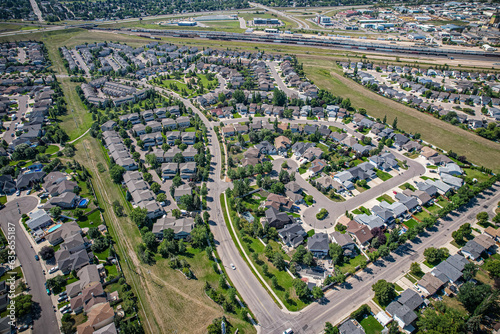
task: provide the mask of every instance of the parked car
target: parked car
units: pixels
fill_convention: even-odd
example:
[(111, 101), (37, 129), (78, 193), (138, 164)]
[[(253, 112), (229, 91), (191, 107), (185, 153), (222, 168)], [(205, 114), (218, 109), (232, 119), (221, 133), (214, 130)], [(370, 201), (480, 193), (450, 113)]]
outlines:
[(40, 256), (36, 255), (34, 257), (36, 261), (39, 261), (39, 257)]
[(49, 269), (49, 273), (51, 274), (57, 271), (58, 270), (59, 270), (58, 266), (54, 267), (53, 267)]
[(60, 303), (66, 300), (67, 298), (67, 296), (63, 296), (58, 298), (58, 303)]
[(59, 296), (60, 297), (65, 296), (68, 294), (66, 293), (68, 292), (64, 291), (60, 293)]
[(20, 190), (17, 190), (16, 192), (16, 196), (20, 196)]
[(46, 288), (46, 291), (48, 295), (51, 295), (51, 293), (50, 289)]
[(288, 329), (287, 329), (282, 333), (285, 334), (293, 334), (293, 330), (290, 328)]

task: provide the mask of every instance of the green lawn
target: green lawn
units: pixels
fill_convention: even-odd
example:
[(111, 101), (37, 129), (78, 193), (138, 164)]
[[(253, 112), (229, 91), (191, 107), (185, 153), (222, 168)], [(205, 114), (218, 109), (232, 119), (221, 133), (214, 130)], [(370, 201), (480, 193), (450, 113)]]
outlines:
[(478, 182), (483, 182), (487, 181), (490, 177), (490, 176), (476, 169), (466, 168), (463, 169), (467, 177), (474, 178), (478, 180)]
[(415, 213), (415, 217), (419, 219), (421, 221), (423, 221), (424, 218), (430, 218), (431, 216), (430, 214), (423, 210), (422, 211), (416, 214)]
[(349, 261), (346, 261), (341, 267), (340, 265), (340, 269), (344, 274), (348, 272), (355, 272), (355, 268), (365, 261), (366, 261), (366, 257), (362, 254), (360, 254), (355, 257), (356, 258), (349, 259)]
[(306, 163), (306, 164), (299, 167), (299, 172), (301, 175), (307, 172), (308, 170), (311, 166), (311, 162), (310, 162)]
[[(438, 204), (442, 207), (444, 207), (450, 202), (448, 201), (442, 197), (439, 197), (439, 201), (438, 199), (437, 204)], [(438, 208), (439, 210), (439, 207)]]
[(383, 331), (383, 326), (371, 315), (361, 320), (360, 324), (363, 328), (366, 334), (376, 334), (381, 333), (382, 329)]
[(412, 275), (408, 273), (408, 274), (405, 275), (404, 277), (405, 277), (409, 280), (414, 284), (417, 282), (417, 279)]
[(88, 227), (86, 228), (96, 227), (98, 226), (102, 223), (99, 210), (96, 210), (91, 214), (82, 218), (81, 220), (77, 221), (78, 225), (82, 228)]
[(417, 224), (418, 226), (418, 222), (416, 220), (412, 218), (405, 222), (404, 223), (408, 228), (412, 228), (416, 226)]
[(94, 253), (94, 254), (99, 260), (104, 261), (109, 257), (110, 250), (109, 246), (108, 248), (103, 251), (104, 252), (98, 253)]
[(7, 202), (7, 196), (0, 196), (0, 204), (5, 205)]
[(107, 269), (108, 277), (111, 276), (112, 276), (116, 277), (118, 274), (118, 270), (116, 266), (112, 264), (113, 265), (105, 266), (106, 271)]
[(67, 114), (60, 117), (61, 122), (60, 124), (61, 128), (65, 130), (70, 138), (71, 141), (77, 138), (90, 128), (93, 122), (91, 114), (81, 100), (76, 92), (76, 87), (81, 85), (81, 83), (72, 82), (67, 78), (58, 78), (65, 96), (68, 105), (67, 107), (68, 111)]
[(385, 201), (389, 203), (390, 204), (394, 203), (395, 201), (387, 194), (383, 194), (383, 195), (377, 198), (376, 199), (380, 202)]
[(393, 176), (388, 173), (381, 170), (376, 170), (376, 174), (382, 181), (386, 181), (392, 178), (392, 177)]
[(417, 190), (414, 186), (407, 182), (398, 187), (403, 190), (409, 189), (413, 191), (416, 191)]
[(432, 213), (436, 213), (440, 208), (436, 205), (435, 204), (427, 207), (425, 208)]
[(52, 145), (48, 146), (45, 152), (45, 154), (53, 154), (59, 151), (59, 147), (55, 145)]

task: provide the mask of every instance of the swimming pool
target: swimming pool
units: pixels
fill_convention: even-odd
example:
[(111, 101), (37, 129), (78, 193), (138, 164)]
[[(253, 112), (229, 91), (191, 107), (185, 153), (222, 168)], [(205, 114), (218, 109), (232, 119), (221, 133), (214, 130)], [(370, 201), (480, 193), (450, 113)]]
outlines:
[(54, 226), (50, 228), (49, 228), (47, 232), (49, 233), (53, 232), (62, 226), (62, 224), (59, 224)]
[(79, 202), (78, 207), (83, 208), (85, 208), (87, 205), (89, 201), (89, 200), (85, 198), (83, 199)]

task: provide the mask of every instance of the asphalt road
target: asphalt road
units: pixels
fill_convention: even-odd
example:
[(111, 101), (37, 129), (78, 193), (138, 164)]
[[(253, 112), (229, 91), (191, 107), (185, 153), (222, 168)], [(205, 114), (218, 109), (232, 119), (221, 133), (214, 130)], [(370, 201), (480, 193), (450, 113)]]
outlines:
[(6, 130), (3, 135), (3, 139), (7, 141), (6, 142), (10, 144), (15, 137), (12, 137), (12, 133), (15, 133), (15, 123), (21, 122), (20, 120), (26, 112), (27, 110), (28, 95), (19, 95), (14, 97), (18, 102), (18, 112), (16, 113), (17, 119), (12, 121), (10, 121), (9, 130)]
[(22, 266), (25, 279), (29, 288), (29, 292), (33, 297), (35, 308), (33, 319), (33, 333), (59, 333), (59, 330), (52, 302), (46, 291), (44, 284), (46, 280), (42, 272), (42, 268), (40, 263), (34, 259), (35, 253), (25, 233), (22, 229), (25, 228), (18, 222), (22, 214), (27, 213), (34, 209), (38, 203), (37, 198), (32, 196), (26, 196), (17, 198), (7, 203), (5, 208), (0, 211), (1, 218), (0, 223), (2, 229), (7, 238), (8, 223), (15, 224), (15, 236), (16, 254)]

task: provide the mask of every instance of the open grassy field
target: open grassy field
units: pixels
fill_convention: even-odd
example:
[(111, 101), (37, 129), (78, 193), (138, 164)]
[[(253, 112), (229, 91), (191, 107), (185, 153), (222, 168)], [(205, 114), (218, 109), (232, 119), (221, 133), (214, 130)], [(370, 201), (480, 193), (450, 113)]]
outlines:
[[(206, 255), (189, 255), (188, 260), (198, 280), (186, 280), (180, 272), (170, 269), (166, 260), (159, 259), (156, 265), (148, 266), (139, 262), (134, 249), (141, 240), (139, 229), (128, 217), (116, 217), (110, 203), (117, 199), (124, 208), (128, 207), (123, 193), (118, 185), (112, 183), (107, 173), (99, 173), (97, 169), (97, 163), (107, 164), (104, 151), (96, 139), (87, 136), (76, 144), (78, 150), (75, 158), (86, 166), (93, 177), (93, 182), (96, 189), (101, 206), (105, 209), (104, 217), (110, 232), (117, 244), (115, 248), (121, 260), (122, 268), (127, 279), (134, 289), (139, 298), (138, 305), (140, 309), (141, 321), (147, 333), (172, 333), (176, 332), (205, 333), (207, 327), (213, 319), (224, 315), (222, 309), (205, 295), (203, 288), (205, 280), (215, 284), (212, 280), (214, 273)], [(231, 314), (225, 314), (231, 323), (239, 328), (239, 332), (254, 333), (252, 326)], [(191, 316), (196, 313), (196, 317)]]
[(80, 99), (76, 91), (77, 86), (81, 85), (81, 83), (72, 82), (67, 78), (59, 78), (68, 106), (68, 113), (60, 118), (62, 122), (62, 128), (65, 129), (71, 140), (73, 140), (77, 138), (90, 128), (93, 122), (91, 114), (87, 109), (87, 108)]
[(325, 57), (299, 57), (300, 61), (304, 63), (304, 69), (307, 75), (318, 87), (330, 90), (335, 94), (350, 99), (353, 106), (357, 108), (365, 108), (370, 116), (382, 119), (385, 115), (390, 123), (396, 116), (398, 120), (398, 127), (408, 132), (421, 133), (423, 139), (445, 150), (451, 150), (465, 156), (473, 163), (487, 167), (497, 172), (500, 171), (500, 145), (428, 115), (376, 94), (362, 86), (342, 76), (342, 72), (334, 61), (329, 60)]

